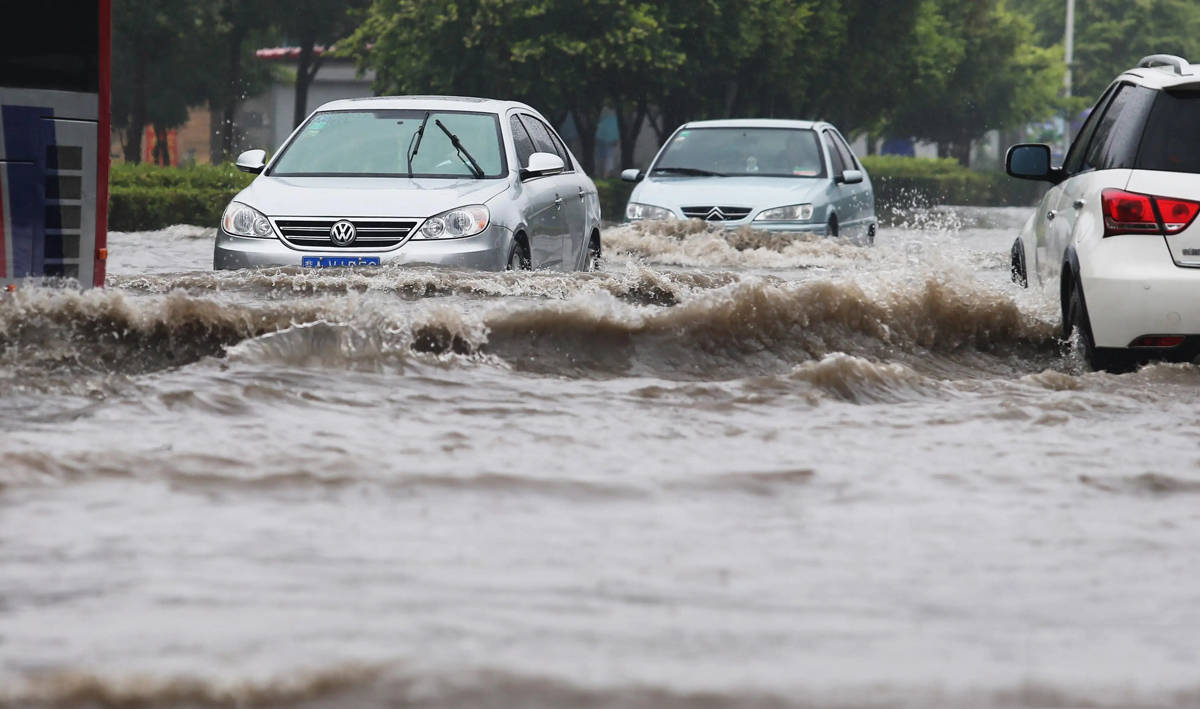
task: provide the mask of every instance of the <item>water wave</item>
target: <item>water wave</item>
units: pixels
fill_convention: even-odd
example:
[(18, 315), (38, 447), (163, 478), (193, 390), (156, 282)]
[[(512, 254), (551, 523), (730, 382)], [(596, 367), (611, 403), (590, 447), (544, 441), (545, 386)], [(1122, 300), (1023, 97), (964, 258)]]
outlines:
[(563, 299), (587, 294), (606, 293), (631, 304), (668, 306), (676, 304), (694, 291), (720, 288), (741, 279), (736, 273), (696, 271), (676, 272), (656, 270), (636, 264), (601, 272), (584, 273), (532, 272), (489, 273), (442, 269), (387, 266), (375, 269), (310, 269), (286, 267), (247, 270), (113, 276), (107, 280), (108, 287), (137, 292), (162, 294), (179, 290), (194, 294), (235, 292), (276, 296), (313, 295), (337, 295), (351, 293), (383, 293), (410, 299), (452, 296), (487, 298), (522, 297)]
[(1193, 707), (1200, 690), (1189, 688), (1140, 691), (1124, 686), (1084, 691), (1042, 683), (955, 690), (941, 686), (874, 683), (837, 689), (776, 691), (745, 687), (681, 690), (673, 686), (623, 683), (602, 684), (488, 669), (462, 670), (450, 674), (434, 673), (418, 674), (391, 668), (350, 666), (345, 668), (302, 673), (281, 679), (223, 682), (190, 677), (113, 679), (94, 674), (60, 673), (46, 675), (17, 688), (0, 689), (0, 707), (53, 709), (175, 707), (306, 707), (310, 709), (333, 707), (409, 707), (416, 709), (455, 707), (548, 709), (566, 707), (641, 709), (715, 709), (734, 706), (752, 709), (845, 709), (865, 707), (948, 707), (967, 706), (989, 709), (1037, 706), (1085, 706), (1103, 709), (1134, 706)]
[[(0, 301), (0, 365), (51, 370), (58, 366), (133, 374), (164, 369), (231, 352), (239, 361), (374, 368), (416, 354), (494, 357), (524, 371), (562, 375), (652, 374), (681, 379), (730, 378), (786, 372), (796, 365), (841, 353), (878, 362), (936, 360), (983, 355), (1029, 360), (1035, 372), (1058, 353), (1054, 325), (1025, 314), (1007, 294), (968, 282), (948, 282), (931, 276), (924, 281), (881, 284), (873, 289), (859, 283), (823, 280), (788, 284), (770, 279), (749, 279), (697, 294), (670, 308), (634, 307), (609, 296), (582, 296), (563, 301), (496, 303), (477, 308), (453, 302), (414, 310), (398, 310), (354, 296), (298, 299), (255, 306), (229, 304), (176, 292), (154, 298), (128, 298), (117, 292), (23, 291)], [(842, 359), (810, 371), (807, 376), (819, 386), (830, 385), (829, 370), (857, 369), (859, 377), (902, 377), (904, 372), (868, 375), (862, 364)], [(856, 396), (845, 385), (842, 394)]]

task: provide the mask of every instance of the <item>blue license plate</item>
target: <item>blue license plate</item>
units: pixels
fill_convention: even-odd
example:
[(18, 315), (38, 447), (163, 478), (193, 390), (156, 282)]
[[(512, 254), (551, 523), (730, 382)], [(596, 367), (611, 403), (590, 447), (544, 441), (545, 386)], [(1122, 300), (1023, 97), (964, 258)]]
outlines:
[(341, 267), (372, 266), (380, 266), (380, 257), (306, 256), (302, 258), (302, 266), (310, 268)]

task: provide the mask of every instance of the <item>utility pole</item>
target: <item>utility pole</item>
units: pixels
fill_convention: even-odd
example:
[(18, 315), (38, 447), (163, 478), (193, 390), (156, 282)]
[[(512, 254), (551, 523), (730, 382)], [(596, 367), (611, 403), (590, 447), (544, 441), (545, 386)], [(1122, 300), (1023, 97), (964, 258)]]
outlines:
[[(1066, 68), (1064, 81), (1065, 97), (1069, 100), (1072, 96), (1072, 74), (1074, 47), (1075, 0), (1066, 0), (1065, 40), (1065, 60)], [(1071, 115), (1068, 107), (1063, 133), (1064, 139), (1064, 155), (1069, 147), (1071, 140)]]

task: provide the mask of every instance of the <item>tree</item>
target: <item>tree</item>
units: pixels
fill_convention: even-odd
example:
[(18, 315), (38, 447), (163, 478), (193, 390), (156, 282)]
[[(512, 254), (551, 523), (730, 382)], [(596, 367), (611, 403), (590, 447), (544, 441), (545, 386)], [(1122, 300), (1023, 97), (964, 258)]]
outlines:
[[(619, 91), (622, 98), (638, 102), (637, 74), (673, 71), (683, 59), (670, 49), (670, 39), (662, 32), (661, 11), (652, 3), (635, 0), (373, 0), (359, 29), (343, 44), (362, 69), (374, 68), (377, 76), (375, 90), (381, 93), (447, 93), (518, 98), (538, 107), (556, 124), (570, 114), (578, 127), (582, 145), (580, 159), (585, 171), (594, 169), (595, 129), (607, 97)], [(414, 47), (435, 49), (415, 52)]]
[[(1180, 55), (1195, 61), (1200, 60), (1200, 6), (1193, 0), (1140, 0), (1133, 2), (1114, 0), (1087, 0), (1076, 5), (1075, 41), (1072, 84), (1077, 108), (1095, 101), (1116, 75), (1132, 66), (1143, 56), (1163, 53)], [(1029, 16), (1037, 29), (1035, 40), (1042, 48), (1062, 45), (1065, 31), (1065, 16), (1062, 0), (1013, 0), (1014, 7)]]
[(185, 0), (125, 0), (115, 4), (113, 22), (112, 121), (124, 133), (123, 150), (126, 161), (135, 163), (141, 160), (143, 134), (146, 126), (153, 125), (158, 136), (186, 122), (189, 108), (204, 102), (205, 86), (194, 68), (208, 47), (201, 28), (204, 23), (204, 6)]
[(211, 159), (214, 164), (231, 160), (238, 141), (235, 114), (238, 104), (248, 96), (254, 94), (264, 85), (268, 75), (266, 68), (253, 61), (253, 41), (269, 34), (274, 13), (268, 0), (218, 0), (212, 3), (201, 3), (208, 9), (204, 36), (209, 45), (207, 61), (194, 67), (194, 71), (202, 75), (211, 112)]
[(356, 27), (356, 16), (354, 11), (366, 6), (366, 0), (277, 0), (275, 17), (279, 27), (289, 41), (299, 45), (299, 54), (295, 85), (295, 97), (293, 111), (293, 126), (298, 126), (307, 115), (308, 91), (322, 63), (323, 54), (318, 53), (318, 47), (322, 46), (327, 50), (337, 41), (349, 34)]
[(1004, 0), (925, 0), (931, 4), (918, 24), (918, 44), (940, 48), (928, 55), (940, 63), (916, 74), (903, 104), (897, 107), (887, 124), (894, 132), (938, 142), (940, 157), (953, 157), (965, 165), (969, 163), (971, 143), (986, 131), (1050, 117), (1061, 107), (1060, 90), (1063, 83), (1062, 52), (1057, 48), (1042, 48), (1032, 44), (1033, 29), (1029, 20), (1007, 9)]

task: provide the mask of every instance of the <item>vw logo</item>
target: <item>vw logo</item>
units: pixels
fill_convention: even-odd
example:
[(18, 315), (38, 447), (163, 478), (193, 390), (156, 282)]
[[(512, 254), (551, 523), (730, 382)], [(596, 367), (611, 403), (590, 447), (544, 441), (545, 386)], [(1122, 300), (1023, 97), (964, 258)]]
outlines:
[(353, 244), (357, 237), (356, 227), (350, 221), (342, 220), (333, 224), (330, 230), (330, 238), (333, 243), (338, 246), (349, 246)]
[(723, 212), (719, 207), (715, 207), (709, 211), (705, 218), (708, 221), (722, 221), (726, 218)]

